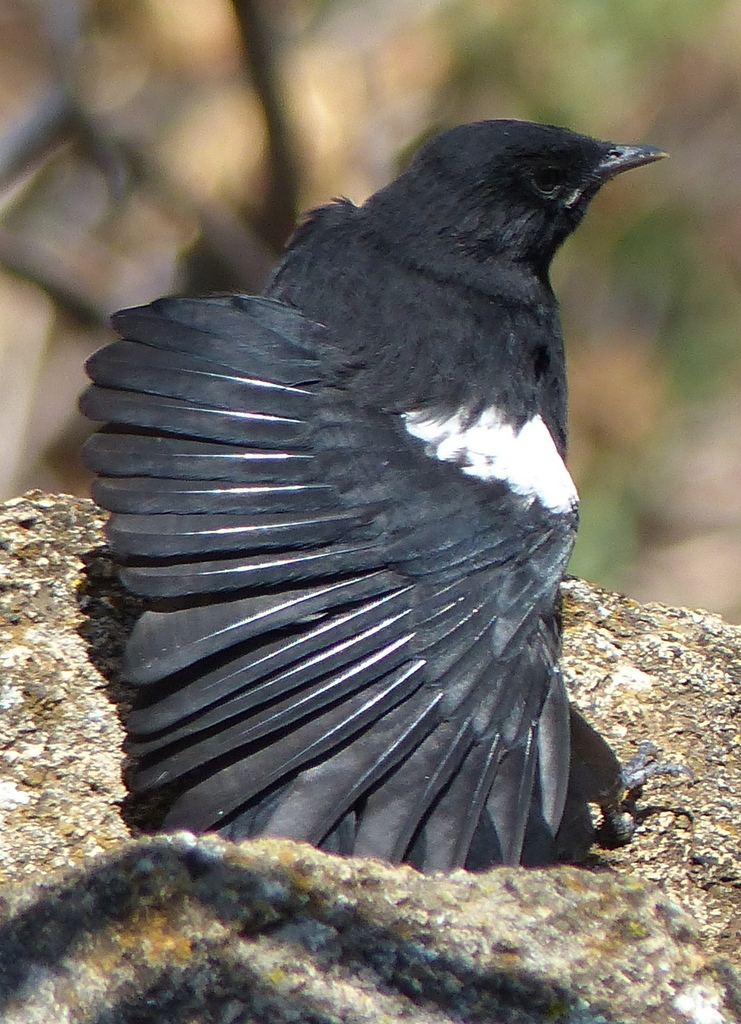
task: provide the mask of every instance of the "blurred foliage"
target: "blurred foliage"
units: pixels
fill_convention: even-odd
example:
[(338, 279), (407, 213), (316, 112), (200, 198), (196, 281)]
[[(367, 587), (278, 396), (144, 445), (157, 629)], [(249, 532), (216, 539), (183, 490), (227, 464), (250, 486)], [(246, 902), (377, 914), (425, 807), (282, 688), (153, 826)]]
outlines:
[(582, 493), (582, 528), (572, 570), (606, 584), (621, 583), (640, 596), (713, 607), (741, 620), (741, 424), (739, 418), (741, 292), (741, 9), (735, 0), (394, 0), (12, 0), (0, 0), (0, 426), (5, 442), (0, 462), (0, 492), (7, 497), (31, 486), (84, 492), (89, 482), (74, 457), (87, 429), (74, 410), (85, 356), (107, 339), (106, 314), (169, 291), (258, 290), (298, 211), (342, 193), (359, 202), (395, 174), (422, 137), (458, 121), (503, 116), (549, 121), (618, 141), (649, 141), (670, 150), (673, 160), (619, 180), (606, 189), (553, 267), (569, 347), (572, 433), (571, 467)]

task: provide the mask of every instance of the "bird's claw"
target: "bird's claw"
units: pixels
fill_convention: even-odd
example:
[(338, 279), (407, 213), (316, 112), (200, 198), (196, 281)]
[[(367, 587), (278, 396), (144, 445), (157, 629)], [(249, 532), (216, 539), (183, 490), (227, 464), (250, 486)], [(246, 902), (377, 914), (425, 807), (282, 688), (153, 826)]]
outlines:
[(657, 760), (658, 748), (652, 741), (644, 740), (639, 745), (636, 754), (621, 767), (621, 781), (627, 793), (628, 798), (634, 794), (650, 779), (661, 774), (666, 774), (674, 777), (687, 776), (691, 785), (695, 781), (693, 773), (686, 766)]
[(597, 841), (603, 848), (614, 848), (626, 845), (632, 840), (638, 821), (639, 814), (636, 803), (639, 792), (644, 784), (657, 775), (686, 776), (692, 785), (696, 780), (690, 769), (685, 766), (657, 760), (658, 748), (652, 741), (644, 740), (639, 745), (635, 755), (621, 767), (620, 778), (623, 788), (623, 798), (611, 805), (603, 805), (601, 809), (603, 818), (597, 833)]

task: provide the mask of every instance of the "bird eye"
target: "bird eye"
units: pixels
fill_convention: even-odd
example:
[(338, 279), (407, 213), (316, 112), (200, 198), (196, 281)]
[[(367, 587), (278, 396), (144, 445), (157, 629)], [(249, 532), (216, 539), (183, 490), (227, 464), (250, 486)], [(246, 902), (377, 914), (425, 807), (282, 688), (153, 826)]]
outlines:
[(559, 168), (552, 166), (546, 166), (533, 171), (531, 178), (532, 182), (535, 187), (543, 196), (550, 197), (554, 195), (564, 183), (564, 178), (562, 172)]

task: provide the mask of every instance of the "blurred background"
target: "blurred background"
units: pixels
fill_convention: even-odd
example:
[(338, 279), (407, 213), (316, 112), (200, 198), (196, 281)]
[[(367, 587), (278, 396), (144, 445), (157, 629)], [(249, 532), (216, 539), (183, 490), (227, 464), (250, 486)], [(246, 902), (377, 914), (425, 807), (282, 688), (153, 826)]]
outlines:
[(650, 142), (669, 150), (673, 159), (616, 180), (594, 203), (587, 220), (557, 259), (553, 275), (564, 318), (571, 386), (571, 469), (582, 495), (582, 526), (572, 571), (640, 598), (709, 608), (741, 622), (741, 7), (734, 0), (295, 0), (0, 0), (0, 500), (32, 487), (85, 494), (89, 483), (76, 454), (89, 429), (74, 409), (86, 356), (110, 338), (105, 322), (110, 311), (170, 292), (257, 291), (299, 212), (341, 194), (359, 202), (395, 175), (421, 137), (461, 121), (507, 116), (552, 122), (619, 142)]

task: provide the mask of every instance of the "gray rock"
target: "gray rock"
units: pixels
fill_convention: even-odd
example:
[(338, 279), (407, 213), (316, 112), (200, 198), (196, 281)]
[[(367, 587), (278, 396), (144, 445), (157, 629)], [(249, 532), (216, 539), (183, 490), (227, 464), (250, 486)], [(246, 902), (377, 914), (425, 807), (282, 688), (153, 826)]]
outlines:
[[(50, 870), (73, 865), (86, 856), (102, 852), (129, 834), (119, 812), (126, 791), (121, 781), (121, 746), (124, 734), (105, 679), (91, 661), (85, 637), (92, 631), (97, 652), (108, 642), (99, 618), (86, 619), (81, 603), (87, 586), (82, 555), (101, 546), (103, 519), (93, 503), (68, 496), (34, 494), (0, 505), (0, 883), (8, 879), (38, 876)], [(114, 645), (107, 659), (98, 657), (98, 666), (110, 671), (117, 652)], [(102, 585), (96, 607), (105, 607), (108, 598)], [(122, 624), (116, 623), (119, 648)]]
[(587, 869), (509, 870), (426, 878), (409, 869), (333, 858), (299, 844), (270, 840), (233, 846), (209, 836), (131, 839), (131, 815), (122, 816), (120, 713), (128, 694), (114, 679), (124, 637), (138, 607), (120, 588), (102, 545), (102, 519), (94, 505), (79, 498), (32, 494), (0, 507), (0, 926), (0, 1022), (152, 1023), (156, 1022), (507, 1021), (677, 1021), (709, 1024), (741, 1020), (741, 987), (733, 965), (739, 967), (740, 875), (738, 723), (741, 631), (706, 613), (644, 606), (572, 579), (564, 585), (565, 668), (574, 700), (626, 759), (647, 736), (661, 745), (663, 756), (690, 766), (698, 782), (659, 776), (645, 788), (635, 840), (620, 851), (596, 851)]
[(702, 956), (686, 916), (656, 889), (609, 873), (595, 874), (571, 867), (549, 870), (500, 869), (483, 875), (422, 876), (410, 868), (392, 869), (377, 862), (330, 857), (302, 844), (270, 839), (234, 845), (213, 837), (197, 839), (182, 833), (134, 842), (56, 883), (42, 882), (9, 895), (0, 947), (0, 1018), (4, 1024), (57, 1021), (120, 1024), (167, 1022), (353, 1024), (409, 1021), (418, 1024), (449, 1024), (472, 1021), (578, 1024), (681, 1021), (685, 1024), (720, 1024), (740, 1019), (734, 1012), (735, 980), (729, 968), (721, 978)]
[(741, 630), (706, 612), (645, 605), (574, 579), (563, 587), (565, 639), (563, 665), (571, 697), (624, 761), (632, 756), (642, 738), (658, 743), (664, 758), (689, 767), (696, 781), (691, 786), (685, 778), (655, 777), (646, 786), (638, 806), (639, 825), (632, 843), (618, 850), (603, 853), (597, 860), (633, 877), (661, 884), (693, 917), (708, 949), (721, 953), (741, 965), (741, 722)]

